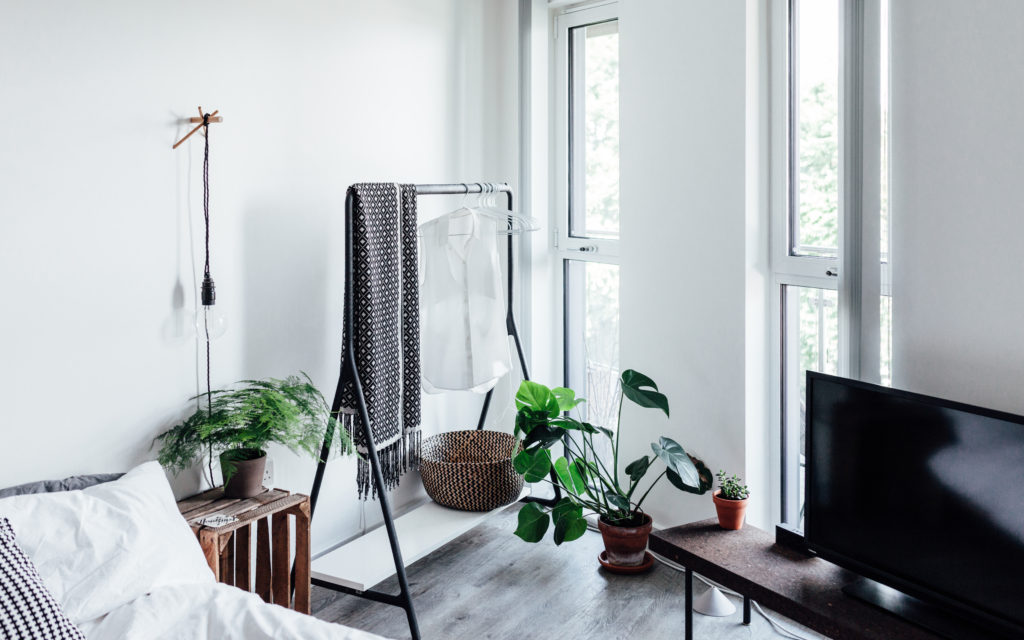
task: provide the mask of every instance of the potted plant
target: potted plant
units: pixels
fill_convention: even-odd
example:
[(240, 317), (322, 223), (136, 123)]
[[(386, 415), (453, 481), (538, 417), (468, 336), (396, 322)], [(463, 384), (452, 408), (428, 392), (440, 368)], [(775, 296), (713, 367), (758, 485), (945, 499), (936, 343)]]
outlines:
[(720, 487), (712, 495), (716, 509), (720, 526), (724, 529), (733, 530), (738, 530), (742, 528), (749, 495), (748, 487), (742, 483), (742, 479), (735, 475), (727, 477), (725, 472), (720, 470), (717, 475)]
[(306, 374), (302, 372), (302, 377), (290, 376), (284, 379), (244, 380), (234, 389), (218, 390), (191, 399), (209, 398), (207, 402), (185, 420), (157, 437), (162, 443), (158, 459), (163, 466), (179, 472), (191, 467), (205, 455), (209, 456), (210, 485), (214, 486), (212, 458), (219, 455), (226, 497), (249, 498), (261, 492), (266, 459), (266, 445), (273, 441), (286, 446), (296, 453), (305, 453), (317, 459), (319, 446), (329, 427), (343, 452), (350, 451), (351, 443), (344, 429), (339, 429), (336, 439), (333, 432), (336, 423), (324, 398)]
[[(618, 410), (619, 424), (616, 432), (564, 415), (584, 401), (568, 388), (549, 388), (536, 382), (524, 381), (515, 397), (518, 409), (514, 435), (522, 437), (522, 450), (514, 459), (515, 468), (529, 482), (547, 481), (560, 487), (565, 496), (551, 509), (529, 502), (520, 510), (515, 534), (527, 542), (540, 542), (553, 521), (555, 545), (580, 538), (587, 529), (585, 513), (596, 514), (605, 545), (607, 564), (620, 567), (636, 567), (643, 564), (652, 521), (642, 510), (642, 503), (656, 483), (664, 476), (679, 490), (701, 495), (712, 487), (712, 475), (702, 461), (690, 455), (674, 440), (664, 437), (651, 445), (654, 456), (646, 455), (625, 465), (624, 476), (619, 473), (619, 442), (623, 401), (627, 398), (641, 407), (656, 408), (669, 415), (668, 401), (651, 378), (631, 369), (621, 373), (621, 393)], [(646, 490), (636, 498), (640, 482), (658, 460), (666, 466)], [(550, 447), (559, 442), (564, 443), (566, 455), (553, 461)], [(610, 460), (598, 454), (596, 442), (603, 439), (610, 445)]]

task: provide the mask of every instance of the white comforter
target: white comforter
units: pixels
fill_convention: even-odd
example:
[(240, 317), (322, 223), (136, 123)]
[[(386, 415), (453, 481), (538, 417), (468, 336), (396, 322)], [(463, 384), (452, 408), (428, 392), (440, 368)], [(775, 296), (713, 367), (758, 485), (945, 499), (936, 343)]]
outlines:
[(257, 595), (216, 582), (195, 535), (179, 513), (164, 472), (155, 461), (138, 466), (118, 480), (81, 490), (0, 498), (0, 516), (9, 519), (20, 548), (26, 553), (66, 616), (92, 640), (150, 640), (178, 638), (192, 640), (282, 640), (371, 639), (379, 636), (325, 622), (279, 606), (264, 603)]
[(316, 640), (371, 640), (381, 638), (369, 633), (319, 620), (276, 605), (268, 605), (255, 595), (225, 584), (206, 583), (167, 586), (119, 607), (101, 618), (79, 625), (89, 640)]

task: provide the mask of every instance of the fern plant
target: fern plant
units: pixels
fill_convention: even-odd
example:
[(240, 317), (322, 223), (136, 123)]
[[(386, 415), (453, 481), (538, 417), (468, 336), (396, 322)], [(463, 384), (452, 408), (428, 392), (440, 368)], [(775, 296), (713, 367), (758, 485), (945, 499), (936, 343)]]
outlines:
[[(234, 473), (233, 462), (262, 457), (268, 444), (274, 442), (284, 445), (295, 453), (318, 459), (321, 440), (327, 433), (342, 454), (352, 452), (351, 442), (345, 429), (337, 429), (337, 419), (331, 416), (326, 400), (304, 372), (299, 376), (290, 376), (284, 379), (242, 380), (237, 388), (212, 391), (207, 406), (202, 406), (181, 423), (159, 435), (153, 443), (161, 442), (158, 460), (163, 466), (177, 473), (187, 469), (207, 455), (210, 460), (210, 481), (213, 486), (212, 461), (214, 456), (227, 453), (222, 459), (226, 480)], [(202, 394), (191, 399), (206, 399), (207, 394)]]

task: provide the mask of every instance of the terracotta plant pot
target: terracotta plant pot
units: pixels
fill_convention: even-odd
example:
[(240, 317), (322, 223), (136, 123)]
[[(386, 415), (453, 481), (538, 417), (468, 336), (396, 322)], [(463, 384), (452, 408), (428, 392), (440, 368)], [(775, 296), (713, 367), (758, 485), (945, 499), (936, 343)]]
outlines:
[(738, 500), (727, 499), (720, 497), (721, 490), (716, 490), (713, 494), (713, 499), (717, 512), (720, 527), (729, 530), (738, 530), (742, 528), (748, 501), (748, 499)]
[[(236, 498), (243, 499), (253, 497), (264, 491), (262, 484), (266, 463), (266, 454), (263, 450), (249, 449), (232, 449), (222, 453), (220, 457), (222, 474), (225, 480), (224, 489), (224, 496), (228, 498)], [(233, 468), (233, 472), (228, 478), (228, 468)]]
[(597, 522), (604, 541), (607, 559), (610, 564), (622, 566), (640, 566), (644, 561), (649, 535), (652, 528), (652, 518), (648, 515), (643, 513), (644, 523), (637, 526), (617, 526), (606, 522), (603, 516)]

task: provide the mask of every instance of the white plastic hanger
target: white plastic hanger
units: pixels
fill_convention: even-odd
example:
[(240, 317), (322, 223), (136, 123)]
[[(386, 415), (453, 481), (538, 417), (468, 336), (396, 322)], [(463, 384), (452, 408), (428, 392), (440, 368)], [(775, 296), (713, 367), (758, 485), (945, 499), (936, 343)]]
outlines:
[(476, 183), (482, 188), (478, 198), (478, 203), (475, 209), (478, 213), (496, 220), (500, 223), (498, 234), (503, 235), (518, 235), (522, 233), (535, 231), (540, 229), (540, 224), (535, 218), (518, 212), (498, 208), (495, 200), (497, 192), (492, 184), (486, 184)]

